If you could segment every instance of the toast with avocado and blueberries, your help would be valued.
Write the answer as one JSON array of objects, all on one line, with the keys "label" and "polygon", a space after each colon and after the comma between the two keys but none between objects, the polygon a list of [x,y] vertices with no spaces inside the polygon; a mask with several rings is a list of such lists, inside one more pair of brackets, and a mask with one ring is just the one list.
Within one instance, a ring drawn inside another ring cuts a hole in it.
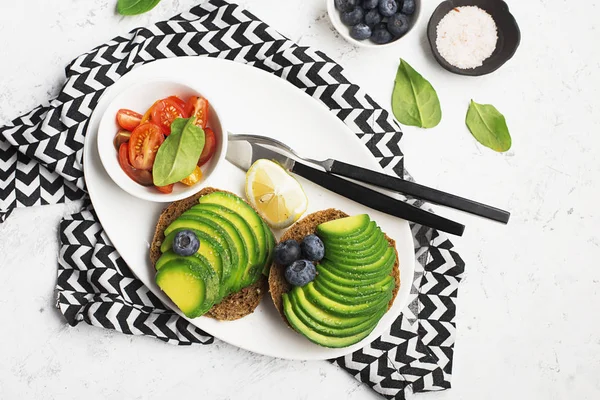
[{"label": "toast with avocado and blueberries", "polygon": [[283,235],[274,252],[274,261],[269,273],[269,287],[274,304],[288,325],[311,341],[325,347],[338,348],[350,346],[367,337],[392,305],[400,286],[399,263],[394,239],[389,238],[367,214],[350,216],[336,209],[327,209],[309,215],[297,222]]},{"label": "toast with avocado and blueberries", "polygon": [[271,230],[254,209],[237,195],[213,188],[205,188],[194,196],[172,203],[160,215],[150,249],[150,259],[156,270],[156,283],[187,317],[194,318],[204,315],[220,320],[235,320],[253,312],[268,289],[267,279],[276,240]]}]

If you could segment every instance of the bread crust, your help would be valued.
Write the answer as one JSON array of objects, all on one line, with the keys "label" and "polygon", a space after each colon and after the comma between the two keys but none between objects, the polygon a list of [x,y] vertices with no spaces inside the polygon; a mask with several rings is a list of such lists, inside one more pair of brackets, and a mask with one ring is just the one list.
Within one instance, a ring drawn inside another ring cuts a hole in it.
[{"label": "bread crust", "polygon": [[[219,320],[236,320],[252,313],[259,304],[263,296],[268,289],[267,277],[263,275],[256,283],[226,297],[219,303],[215,305],[204,315]],[[182,214],[196,204],[198,204],[198,199],[203,196],[215,192],[220,192],[231,193],[226,191],[210,187],[206,187],[196,194],[187,198],[172,203],[164,209],[158,219],[153,238],[150,247],[150,260],[153,267],[162,254],[160,248],[165,238],[164,233],[165,229]]]},{"label": "bread crust", "polygon": [[[293,239],[300,243],[305,236],[316,233],[317,226],[323,223],[349,216],[342,211],[332,208],[324,210],[315,212],[306,216],[297,222],[284,233],[279,242]],[[286,269],[273,262],[270,269],[269,280],[269,290],[274,304],[284,321],[289,324],[283,310],[283,302],[282,295],[290,291],[292,287],[286,280],[284,274]],[[386,239],[396,252],[396,260],[391,273],[395,281],[395,286],[392,297],[387,308],[390,309],[397,295],[400,285],[399,259],[394,240],[385,235]]]}]

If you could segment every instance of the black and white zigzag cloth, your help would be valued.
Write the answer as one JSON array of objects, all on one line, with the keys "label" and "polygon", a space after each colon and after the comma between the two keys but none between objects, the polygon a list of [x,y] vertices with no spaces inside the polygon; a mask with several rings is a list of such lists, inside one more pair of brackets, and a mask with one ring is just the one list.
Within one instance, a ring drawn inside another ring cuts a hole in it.
[{"label": "black and white zigzag cloth", "polygon": [[[357,86],[345,79],[342,67],[319,51],[297,45],[237,5],[220,0],[210,0],[184,13],[150,27],[136,29],[125,36],[120,36],[75,59],[66,69],[66,83],[57,97],[0,128],[0,221],[4,221],[15,207],[24,207],[84,199],[86,203],[84,210],[62,221],[60,228],[60,249],[57,288],[57,306],[71,326],[82,322],[135,335],[149,335],[173,344],[211,344],[214,339],[168,309],[135,278],[106,236],[86,196],[82,160],[84,138],[88,121],[103,91],[132,69],[157,59],[181,56],[219,57],[249,64],[280,76],[323,103],[358,136],[388,173],[404,177],[403,158],[399,145],[402,133],[390,115]],[[350,355],[332,361],[388,399],[404,399],[407,393],[442,390],[450,387],[455,329],[455,314],[458,285],[465,266],[446,236],[428,228],[412,225],[417,261],[410,305],[385,334],[368,346]]]}]

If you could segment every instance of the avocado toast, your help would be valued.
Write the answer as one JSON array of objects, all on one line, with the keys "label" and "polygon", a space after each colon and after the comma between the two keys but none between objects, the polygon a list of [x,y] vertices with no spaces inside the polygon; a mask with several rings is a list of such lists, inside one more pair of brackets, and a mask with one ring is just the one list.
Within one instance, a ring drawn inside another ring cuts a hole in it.
[{"label": "avocado toast", "polygon": [[[251,206],[234,194],[213,188],[205,188],[194,196],[172,203],[160,214],[150,249],[150,260],[157,270],[156,280],[158,285],[178,306],[189,318],[204,315],[220,320],[236,320],[253,312],[268,288],[267,276],[275,240],[272,232]],[[181,231],[191,231],[197,236],[200,246],[195,254],[185,257],[175,254],[173,247],[174,236]]]},{"label": "avocado toast", "polygon": [[313,281],[303,286],[292,286],[285,278],[285,267],[273,263],[269,277],[269,287],[274,304],[284,320],[294,329],[315,343],[327,347],[346,347],[358,342],[368,335],[391,306],[398,292],[400,282],[398,257],[394,240],[390,238],[365,214],[352,217],[337,209],[327,209],[309,215],[297,222],[282,236],[280,244],[290,240],[302,242],[305,237],[316,233],[323,241],[325,248],[325,258],[316,265],[317,275]]}]

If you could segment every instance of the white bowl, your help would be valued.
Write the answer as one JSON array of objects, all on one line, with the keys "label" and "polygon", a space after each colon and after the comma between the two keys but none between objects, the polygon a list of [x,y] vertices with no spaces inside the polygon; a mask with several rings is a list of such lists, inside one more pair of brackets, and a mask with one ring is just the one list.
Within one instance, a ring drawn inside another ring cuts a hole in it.
[{"label": "white bowl", "polygon": [[171,194],[160,193],[154,186],[147,187],[140,185],[127,176],[120,166],[118,160],[118,152],[115,148],[113,142],[115,136],[119,129],[116,119],[117,110],[124,108],[132,110],[142,114],[157,100],[173,95],[180,96],[185,102],[190,96],[203,94],[200,88],[193,88],[182,83],[171,81],[150,81],[142,84],[128,87],[109,104],[99,124],[97,140],[99,156],[104,167],[111,179],[123,190],[140,199],[156,202],[171,202],[186,198],[198,192],[204,187],[211,185],[211,178],[215,171],[224,161],[227,145],[227,132],[217,110],[218,106],[211,102],[210,96],[204,96],[208,99],[210,106],[210,114],[208,124],[214,132],[217,144],[214,155],[208,163],[202,166],[203,177],[197,184],[190,186],[176,183]]},{"label": "white bowl", "polygon": [[327,9],[330,21],[339,34],[345,39],[356,46],[368,48],[382,48],[391,46],[397,44],[414,30],[414,28],[420,16],[421,10],[421,0],[415,0],[416,7],[415,12],[410,17],[410,26],[408,31],[401,37],[385,44],[376,44],[369,39],[361,41],[355,39],[350,36],[350,27],[343,24],[340,17],[340,12],[335,7],[334,0],[327,0]]}]

